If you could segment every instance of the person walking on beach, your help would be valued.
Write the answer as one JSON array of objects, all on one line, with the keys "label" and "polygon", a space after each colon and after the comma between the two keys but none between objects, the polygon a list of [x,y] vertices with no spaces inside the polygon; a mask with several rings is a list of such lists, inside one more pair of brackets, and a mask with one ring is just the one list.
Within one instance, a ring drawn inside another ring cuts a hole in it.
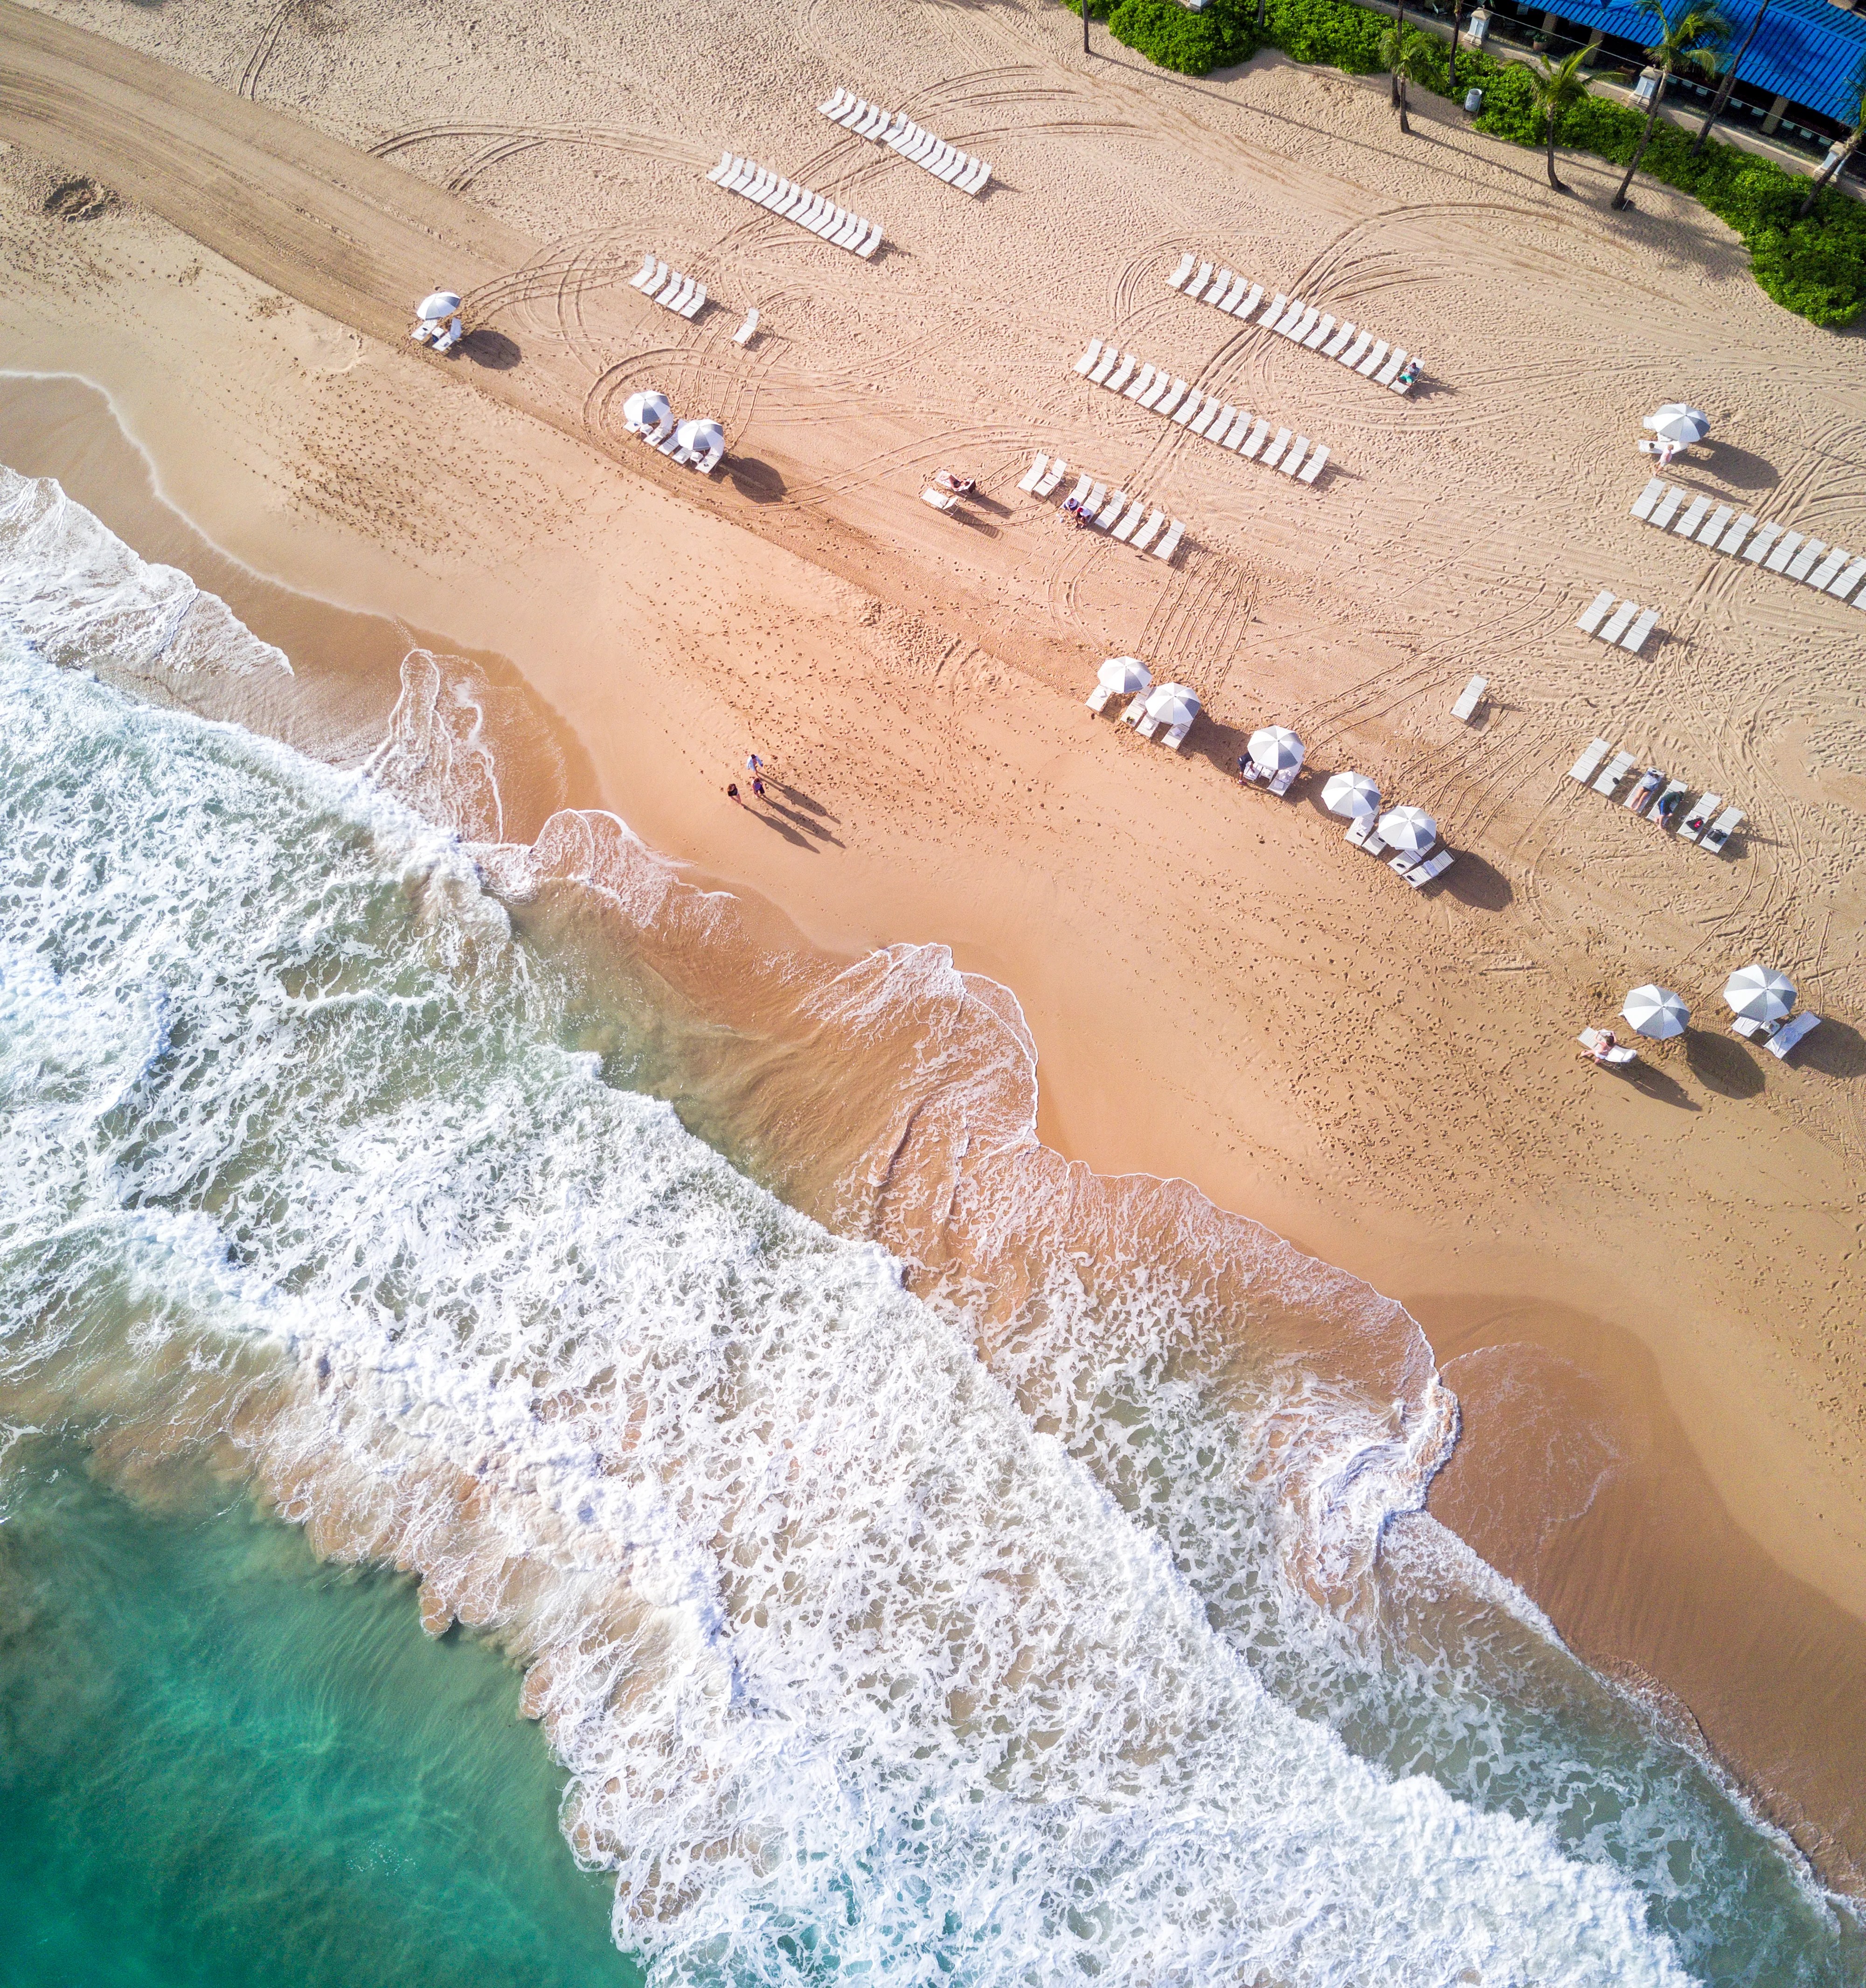
[{"label": "person walking on beach", "polygon": [[764,762],[755,751],[747,755],[746,769],[756,777],[762,773]]},{"label": "person walking on beach", "polygon": [[752,782],[752,786],[753,795],[762,800],[766,797],[766,789],[761,777],[755,776]]},{"label": "person walking on beach", "polygon": [[743,806],[743,803],[738,785],[735,783],[728,783],[725,790],[727,796],[734,804]]}]

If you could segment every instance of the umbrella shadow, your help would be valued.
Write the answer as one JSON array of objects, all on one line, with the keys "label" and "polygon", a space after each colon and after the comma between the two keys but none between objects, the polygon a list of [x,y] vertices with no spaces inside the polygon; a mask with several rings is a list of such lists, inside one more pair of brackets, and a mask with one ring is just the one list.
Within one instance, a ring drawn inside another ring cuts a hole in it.
[{"label": "umbrella shadow", "polygon": [[470,333],[462,342],[461,350],[477,364],[495,371],[509,371],[517,367],[522,357],[521,349],[514,340],[504,333],[485,326]]},{"label": "umbrella shadow", "polygon": [[1493,911],[1504,909],[1513,902],[1514,888],[1506,877],[1482,857],[1470,852],[1459,851],[1452,865],[1436,882],[1447,894],[1475,908]]},{"label": "umbrella shadow", "polygon": [[759,459],[730,458],[725,465],[734,489],[754,502],[765,504],[783,501],[788,489],[782,474],[772,465]]},{"label": "umbrella shadow", "polygon": [[1780,473],[1764,458],[1726,442],[1709,441],[1699,446],[1708,451],[1709,460],[1702,465],[1733,489],[1746,490],[1771,489],[1780,482]]},{"label": "umbrella shadow", "polygon": [[1684,1039],[1687,1066],[1706,1089],[1727,1097],[1743,1098],[1757,1095],[1764,1089],[1764,1073],[1738,1041],[1703,1029],[1687,1029]]},{"label": "umbrella shadow", "polygon": [[1790,1052],[1790,1059],[1828,1076],[1854,1079],[1866,1073],[1866,1036],[1848,1023],[1831,1017],[1824,1017],[1820,1023]]},{"label": "umbrella shadow", "polygon": [[1606,1070],[1604,1073],[1616,1077],[1647,1097],[1687,1111],[1699,1112],[1703,1108],[1671,1074],[1642,1058],[1633,1063]]}]

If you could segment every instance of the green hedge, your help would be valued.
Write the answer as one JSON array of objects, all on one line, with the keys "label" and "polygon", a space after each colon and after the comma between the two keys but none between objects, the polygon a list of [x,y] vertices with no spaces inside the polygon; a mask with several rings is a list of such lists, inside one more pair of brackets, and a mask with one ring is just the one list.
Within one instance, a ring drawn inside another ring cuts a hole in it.
[{"label": "green hedge", "polygon": [[[1691,156],[1692,134],[1661,120],[1641,163],[1641,173],[1690,194],[1738,232],[1749,252],[1754,279],[1776,303],[1820,326],[1845,325],[1866,309],[1866,205],[1830,187],[1804,221],[1795,218],[1807,183],[1774,163],[1712,140],[1700,157]],[[1090,0],[1090,11],[1117,39],[1163,68],[1195,76],[1246,61],[1263,46],[1274,46],[1296,62],[1330,65],[1351,74],[1373,74],[1384,67],[1380,46],[1391,21],[1349,0],[1266,0],[1265,28],[1256,30],[1255,0],[1212,0],[1198,14],[1173,0]],[[1457,94],[1475,85],[1486,92],[1478,129],[1515,144],[1539,147],[1545,142],[1522,63],[1503,63],[1460,42]],[[1590,153],[1621,166],[1631,157],[1645,121],[1642,113],[1602,98],[1589,98],[1568,116],[1557,140],[1561,150]],[[1425,36],[1425,85],[1447,96],[1449,42]]]}]

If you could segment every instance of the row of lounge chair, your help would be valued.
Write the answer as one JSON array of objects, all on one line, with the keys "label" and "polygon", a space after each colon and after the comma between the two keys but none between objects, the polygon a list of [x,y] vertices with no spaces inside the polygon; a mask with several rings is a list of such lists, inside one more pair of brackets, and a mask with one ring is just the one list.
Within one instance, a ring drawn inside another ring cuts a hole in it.
[{"label": "row of lounge chair", "polygon": [[642,268],[629,282],[647,297],[690,320],[697,317],[708,300],[705,286],[691,277],[670,269],[666,262],[658,261],[651,252],[646,254]]},{"label": "row of lounge chair", "polygon": [[1311,447],[1309,439],[1281,428],[1266,448],[1269,422],[1194,387],[1167,369],[1142,363],[1131,353],[1122,353],[1117,343],[1095,340],[1073,365],[1075,372],[1212,441],[1312,485],[1330,455],[1327,446]]},{"label": "row of lounge chair", "polygon": [[1259,313],[1263,288],[1224,268],[1214,277],[1211,262],[1198,263],[1193,253],[1187,251],[1177,269],[1167,279],[1168,286],[1195,300],[1202,300],[1239,320],[1271,329],[1307,349],[1317,351],[1398,394],[1406,394],[1418,377],[1417,361],[1408,366],[1406,352],[1357,329],[1351,321],[1340,322],[1318,306],[1279,292]]},{"label": "row of lounge chair", "polygon": [[1582,631],[1608,644],[1615,644],[1634,654],[1639,653],[1658,619],[1659,610],[1654,608],[1641,610],[1635,602],[1617,600],[1611,589],[1601,591],[1580,616],[1576,624]]},{"label": "row of lounge chair", "polygon": [[820,113],[857,136],[888,147],[942,181],[975,197],[981,194],[992,176],[989,163],[964,153],[924,130],[901,111],[889,112],[858,98],[839,86],[830,100],[817,106]]},{"label": "row of lounge chair", "polygon": [[1866,609],[1866,556],[1858,556],[1776,524],[1762,524],[1751,514],[1735,515],[1736,507],[1701,494],[1694,497],[1681,486],[1668,486],[1662,478],[1651,478],[1631,508],[1635,519],[1803,582],[1842,601],[1854,595],[1853,604]]},{"label": "row of lounge chair", "polygon": [[[1713,793],[1704,793],[1689,810],[1683,806],[1689,783],[1670,778],[1661,769],[1654,766],[1645,770],[1621,799],[1621,806],[1665,830],[1675,824],[1678,839],[1695,844],[1713,854],[1721,852],[1745,813],[1734,805],[1718,813],[1723,798]],[[1596,737],[1570,769],[1570,777],[1611,797],[1638,763],[1636,754],[1616,750],[1608,740]]]},{"label": "row of lounge chair", "polygon": [[1422,857],[1408,852],[1388,856],[1388,845],[1380,833],[1378,814],[1360,817],[1350,824],[1344,837],[1349,844],[1375,856],[1386,857],[1389,867],[1415,889],[1420,889],[1443,874],[1455,860],[1455,852],[1442,846]]},{"label": "row of lounge chair", "polygon": [[881,225],[850,214],[827,198],[780,177],[770,169],[728,153],[705,177],[726,191],[741,194],[781,218],[792,220],[830,243],[865,259],[871,258],[884,238]]},{"label": "row of lounge chair", "polygon": [[1779,1060],[1785,1060],[1790,1053],[1820,1022],[1820,1017],[1812,1011],[1803,1010],[1773,1024],[1746,1017],[1737,1016],[1731,1023],[1732,1031],[1749,1040],[1757,1041]]},{"label": "row of lounge chair", "polygon": [[689,466],[709,478],[725,454],[725,440],[720,424],[710,420],[678,422],[671,409],[656,423],[628,415],[624,424],[630,432],[682,466]]},{"label": "row of lounge chair", "polygon": [[[1183,537],[1184,523],[1175,518],[1168,522],[1164,509],[1149,506],[1145,499],[1117,489],[1110,495],[1107,485],[1082,473],[1065,506],[1119,541],[1170,563]],[[1019,489],[1046,499],[1053,493],[1068,466],[1064,460],[1038,454],[1017,486]]]}]

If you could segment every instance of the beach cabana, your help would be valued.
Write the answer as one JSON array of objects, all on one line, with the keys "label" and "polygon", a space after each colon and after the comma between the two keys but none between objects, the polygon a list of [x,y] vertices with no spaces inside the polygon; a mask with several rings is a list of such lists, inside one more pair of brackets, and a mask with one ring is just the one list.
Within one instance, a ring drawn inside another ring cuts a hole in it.
[{"label": "beach cabana", "polygon": [[447,290],[437,290],[423,299],[416,306],[417,323],[410,335],[417,343],[431,343],[436,351],[449,350],[464,335],[464,326],[460,316],[464,303],[459,294]]},{"label": "beach cabana", "polygon": [[657,390],[651,389],[630,394],[624,403],[624,422],[627,431],[657,444],[666,438],[673,424],[673,414],[666,397]]},{"label": "beach cabana", "polygon": [[1416,806],[1404,806],[1393,809],[1381,817],[1378,827],[1379,837],[1388,846],[1415,857],[1424,857],[1438,839],[1438,830],[1435,818]]},{"label": "beach cabana", "polygon": [[1684,1033],[1689,1020],[1689,1009],[1678,992],[1649,983],[1630,991],[1622,1006],[1622,1016],[1638,1033],[1655,1040],[1667,1040]]},{"label": "beach cabana", "polygon": [[1381,793],[1369,778],[1350,769],[1331,776],[1322,789],[1323,803],[1332,812],[1349,819],[1362,820],[1379,811]]},{"label": "beach cabana", "polygon": [[1739,970],[1729,978],[1723,989],[1723,998],[1733,1013],[1746,1020],[1770,1025],[1780,1021],[1790,1012],[1797,997],[1797,989],[1784,975],[1759,962]]}]

